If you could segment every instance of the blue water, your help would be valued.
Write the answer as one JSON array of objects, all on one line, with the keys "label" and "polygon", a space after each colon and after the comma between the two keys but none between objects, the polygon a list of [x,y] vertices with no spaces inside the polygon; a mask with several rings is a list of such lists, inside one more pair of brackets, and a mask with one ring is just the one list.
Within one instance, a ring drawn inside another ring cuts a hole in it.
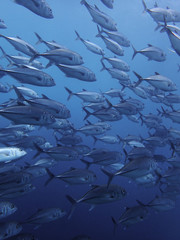
[{"label": "blue water", "polygon": [[[99,72],[102,67],[100,60],[100,56],[94,54],[86,49],[82,42],[75,40],[76,36],[74,30],[77,30],[82,38],[87,39],[101,46],[105,51],[107,56],[111,57],[115,55],[105,48],[105,44],[100,38],[96,38],[97,28],[86,8],[80,4],[79,0],[61,0],[48,1],[53,11],[54,19],[46,19],[38,16],[31,12],[27,9],[8,0],[1,0],[0,7],[0,16],[5,22],[8,28],[0,31],[7,36],[18,36],[36,47],[39,52],[45,52],[48,48],[42,44],[35,46],[37,39],[33,32],[37,32],[44,40],[50,41],[54,40],[58,43],[78,53],[83,57],[86,67],[90,68],[96,75],[97,81],[92,83],[83,82],[77,79],[67,78],[56,66],[52,66],[45,71],[55,79],[56,86],[50,88],[31,86],[38,94],[42,93],[55,100],[64,103],[71,111],[71,121],[77,129],[85,124],[83,120],[85,115],[82,109],[82,101],[74,96],[67,102],[68,95],[64,88],[66,86],[75,92],[85,89],[92,91],[106,91],[112,88],[120,88],[118,81],[111,78],[107,71]],[[113,224],[110,217],[113,216],[117,219],[123,212],[126,206],[130,207],[136,204],[136,199],[147,202],[159,193],[158,187],[148,188],[139,186],[134,182],[121,177],[117,177],[112,182],[123,186],[129,194],[121,201],[111,204],[97,206],[93,211],[89,212],[89,206],[85,204],[79,205],[70,220],[65,217],[57,221],[41,226],[38,230],[33,230],[32,226],[25,226],[23,232],[32,232],[41,240],[51,239],[56,240],[67,240],[79,234],[87,234],[94,240],[108,240],[112,239],[135,240],[176,240],[180,239],[179,218],[180,201],[176,200],[176,208],[170,211],[157,213],[153,211],[149,211],[148,217],[143,222],[135,224],[125,230],[119,225],[115,238],[113,235]],[[131,60],[133,52],[132,47],[124,48],[125,55],[121,58],[130,65],[131,69],[129,75],[132,82],[137,80],[132,72],[133,69],[142,76],[149,76],[157,72],[172,79],[180,90],[180,73],[177,73],[177,63],[179,63],[179,59],[178,55],[170,51],[171,47],[167,35],[158,31],[154,31],[156,24],[147,12],[143,14],[143,7],[141,1],[137,0],[119,0],[115,1],[113,10],[109,9],[102,4],[100,0],[89,1],[90,4],[96,4],[103,11],[110,15],[117,23],[118,31],[123,33],[129,39],[136,49],[142,49],[149,43],[153,45],[161,47],[167,54],[167,61],[159,63],[153,61],[149,61],[143,56],[138,54],[133,61]],[[78,199],[90,188],[87,186],[68,186],[62,181],[54,180],[46,187],[43,186],[48,177],[45,176],[33,182],[37,189],[34,192],[14,200],[18,207],[18,211],[7,219],[21,222],[33,213],[39,208],[54,207],[60,207],[68,212],[71,206],[64,195],[68,194]],[[148,129],[143,125],[131,122],[125,117],[117,122],[111,123],[112,129],[107,133],[112,135],[118,133],[121,137],[125,137],[129,134],[140,135],[144,137],[148,137]],[[142,100],[145,104],[144,114],[153,113],[157,114],[156,110],[162,105],[153,103],[149,100],[143,100],[133,94],[131,90],[126,90],[126,95]],[[75,162],[60,162],[56,168],[51,170],[55,173],[59,173],[64,171],[71,167],[85,167],[79,160]],[[157,0],[159,6],[164,7],[168,6],[174,9],[180,10],[180,3],[176,0]],[[108,178],[100,171],[100,167],[94,165],[90,168],[95,171],[98,177],[96,184],[105,184]],[[17,53],[13,47],[4,39],[0,39],[0,46],[10,55],[16,55]],[[45,136],[47,140],[53,144],[55,143],[51,130],[46,130],[44,128],[35,133]],[[97,148],[106,147],[111,150],[122,151],[122,145],[110,145],[99,142],[96,145]],[[6,94],[1,94],[1,103],[11,98],[15,98],[15,93],[12,91]],[[82,135],[85,144],[93,148],[93,138]],[[5,83],[21,85],[10,77],[6,76],[1,81]],[[179,129],[179,125],[173,123],[169,120],[163,118],[163,123],[168,127],[172,126]],[[27,156],[22,161],[36,162],[32,157],[35,152],[29,151]],[[159,152],[169,156],[172,155],[168,147],[159,149]],[[9,121],[1,118],[1,127],[8,125]],[[7,61],[1,58],[0,65],[6,67]],[[153,7],[154,1],[148,0],[147,5]],[[93,122],[97,121],[92,115],[89,119]],[[41,62],[47,63],[46,59],[40,58]],[[179,89],[175,94],[180,94]],[[112,100],[113,104],[118,100]]]}]

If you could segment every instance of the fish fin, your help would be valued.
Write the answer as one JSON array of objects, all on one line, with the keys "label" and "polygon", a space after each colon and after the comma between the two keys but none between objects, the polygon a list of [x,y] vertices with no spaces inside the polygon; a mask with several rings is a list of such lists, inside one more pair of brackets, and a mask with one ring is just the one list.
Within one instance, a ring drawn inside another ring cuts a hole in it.
[{"label": "fish fin", "polygon": [[94,145],[95,145],[98,139],[96,136],[92,136],[94,140]]},{"label": "fish fin", "polygon": [[37,153],[32,157],[35,158],[41,154],[42,153],[44,153],[44,151],[38,144],[34,143],[33,143],[37,151]]},{"label": "fish fin", "polygon": [[136,55],[139,51],[136,50],[132,44],[132,47],[134,52],[132,57],[132,61]]},{"label": "fish fin", "polygon": [[38,35],[40,34],[38,34],[35,32],[34,32],[36,36],[38,39],[38,40],[35,44],[37,45],[44,42],[44,40]]},{"label": "fish fin", "polygon": [[98,34],[97,33],[96,37],[101,37],[101,35],[103,32],[102,28],[101,30],[100,28],[97,24]]},{"label": "fish fin", "polygon": [[108,70],[105,65],[102,59],[100,60],[101,62],[103,67],[101,67],[103,68],[99,71]]},{"label": "fish fin", "polygon": [[86,115],[84,118],[85,121],[91,114],[92,116],[92,113],[88,111],[84,106],[83,109],[85,111]]},{"label": "fish fin", "polygon": [[101,170],[104,174],[108,176],[107,189],[108,189],[110,184],[114,177],[114,174],[108,171],[103,168],[101,168]]},{"label": "fish fin", "polygon": [[42,94],[42,97],[45,99],[50,99],[44,94]]},{"label": "fish fin", "polygon": [[66,195],[66,198],[69,200],[72,205],[71,209],[68,216],[68,219],[70,219],[74,211],[77,204],[77,201],[70,196],[71,195]]},{"label": "fish fin", "polygon": [[52,66],[53,62],[52,61],[48,61],[50,62],[44,67],[47,68],[49,67]]},{"label": "fish fin", "polygon": [[155,72],[156,75],[161,75],[157,72]]},{"label": "fish fin", "polygon": [[142,2],[144,9],[143,13],[148,12],[148,10],[145,2],[143,1],[145,0],[142,0]]},{"label": "fish fin", "polygon": [[20,102],[21,104],[23,101],[27,101],[26,100],[22,94],[19,90],[14,84],[13,87],[13,88],[18,98],[18,99]]},{"label": "fish fin", "polygon": [[55,176],[47,167],[46,170],[48,174],[49,178],[48,179],[45,183],[44,186],[47,186],[55,177]]},{"label": "fish fin", "polygon": [[143,78],[138,74],[134,71],[133,72],[135,75],[139,80],[135,83],[134,87],[137,87],[143,80]]},{"label": "fish fin", "polygon": [[79,2],[83,5],[87,3],[86,2],[85,0],[81,0],[81,2]]},{"label": "fish fin", "polygon": [[114,218],[115,217],[111,217],[114,227],[113,230],[113,235],[115,236],[116,231],[118,223],[117,222]]},{"label": "fish fin", "polygon": [[67,91],[69,95],[67,99],[69,102],[70,98],[75,94],[69,89],[70,88],[64,87],[66,91]]},{"label": "fish fin", "polygon": [[33,54],[35,55],[31,57],[29,61],[29,63],[30,63],[35,60],[35,59],[39,57],[39,54]]},{"label": "fish fin", "polygon": [[79,159],[85,164],[86,164],[86,169],[88,169],[92,163],[93,162],[89,162],[83,159]]},{"label": "fish fin", "polygon": [[75,32],[77,36],[76,40],[80,40],[83,41],[83,40],[80,36],[78,32],[75,30]]}]

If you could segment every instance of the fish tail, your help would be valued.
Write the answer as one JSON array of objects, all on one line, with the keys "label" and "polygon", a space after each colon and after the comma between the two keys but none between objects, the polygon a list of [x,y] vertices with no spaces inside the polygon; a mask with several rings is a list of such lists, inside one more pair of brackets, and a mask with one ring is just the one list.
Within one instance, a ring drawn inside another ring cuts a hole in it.
[{"label": "fish tail", "polygon": [[22,102],[27,100],[24,98],[24,97],[15,85],[13,85],[13,88],[18,98],[18,101]]},{"label": "fish tail", "polygon": [[69,102],[70,98],[75,94],[69,89],[70,88],[64,87],[66,91],[67,91],[69,95],[67,99]]},{"label": "fish tail", "polygon": [[132,61],[138,52],[134,47],[132,44],[132,47],[134,52],[132,57]]},{"label": "fish tail", "polygon": [[114,227],[113,229],[113,233],[114,237],[117,229],[118,222],[117,224],[117,221],[113,218],[115,217],[111,217]]},{"label": "fish tail", "polygon": [[109,172],[103,168],[101,168],[101,170],[104,174],[108,176],[107,189],[108,189],[110,184],[114,177],[114,174],[110,172]]},{"label": "fish tail", "polygon": [[107,70],[107,69],[103,61],[103,59],[102,57],[101,62],[103,67],[102,68],[100,71]]},{"label": "fish tail", "polygon": [[[157,25],[155,29],[153,30],[156,31],[161,27],[164,26],[158,22],[157,21]],[[164,30],[163,29],[163,31],[164,31]],[[161,32],[161,31],[160,30],[160,32]]]},{"label": "fish tail", "polygon": [[87,110],[87,109],[83,107],[84,112],[85,110],[86,116],[84,117],[84,121],[85,120],[91,115],[93,114]]},{"label": "fish tail", "polygon": [[148,9],[145,2],[143,1],[145,0],[142,0],[142,2],[144,9],[143,13],[148,12]]},{"label": "fish tail", "polygon": [[92,136],[94,140],[94,145],[95,145],[98,139],[96,136]]},{"label": "fish tail", "polygon": [[90,169],[89,168],[92,163],[87,161],[83,159],[79,159],[85,164],[86,164],[86,169]]},{"label": "fish tail", "polygon": [[35,60],[35,59],[39,57],[39,54],[33,54],[35,55],[31,57],[29,61],[29,63],[30,63]]},{"label": "fish tail", "polygon": [[44,40],[38,35],[40,34],[38,34],[35,32],[34,32],[36,36],[38,39],[38,40],[35,44],[37,45],[44,42]]},{"label": "fish tail", "polygon": [[77,203],[78,202],[69,195],[66,195],[66,197],[72,205],[71,209],[68,216],[68,219],[70,219],[75,209]]},{"label": "fish tail", "polygon": [[139,80],[137,81],[133,87],[137,87],[143,80],[143,79],[139,74],[134,71],[133,72],[135,75]]},{"label": "fish tail", "polygon": [[55,177],[55,176],[47,167],[46,170],[48,174],[49,178],[48,179],[45,183],[44,186],[47,186]]},{"label": "fish tail", "polygon": [[106,98],[106,101],[108,105],[107,110],[113,107],[112,103]]},{"label": "fish tail", "polygon": [[118,134],[116,135],[119,141],[119,144],[122,140],[122,139]]},{"label": "fish tail", "polygon": [[0,48],[3,54],[1,57],[2,58],[6,57],[7,55],[1,46],[0,47]]},{"label": "fish tail", "polygon": [[101,37],[101,36],[103,32],[102,28],[101,30],[100,28],[97,24],[98,34],[97,33],[96,37]]},{"label": "fish tail", "polygon": [[76,40],[81,40],[82,42],[82,39],[77,31],[75,29],[75,32],[77,36]]},{"label": "fish tail", "polygon": [[35,158],[41,154],[42,153],[44,153],[44,151],[41,147],[40,148],[38,144],[34,143],[33,143],[37,151],[37,152],[34,156],[33,158]]}]

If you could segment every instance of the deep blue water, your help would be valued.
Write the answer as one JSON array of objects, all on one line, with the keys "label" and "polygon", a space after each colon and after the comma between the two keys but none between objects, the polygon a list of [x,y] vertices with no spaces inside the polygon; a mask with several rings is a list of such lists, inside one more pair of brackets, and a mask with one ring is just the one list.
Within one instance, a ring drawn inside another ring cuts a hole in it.
[{"label": "deep blue water", "polygon": [[[106,91],[112,88],[120,88],[118,81],[111,78],[107,71],[99,71],[102,67],[100,61],[101,57],[88,51],[80,41],[76,41],[76,36],[74,30],[78,31],[82,38],[87,39],[100,45],[105,51],[107,56],[111,57],[115,55],[105,48],[105,44],[100,38],[96,38],[97,28],[86,8],[80,4],[79,0],[61,0],[48,1],[53,11],[54,19],[46,19],[36,15],[27,9],[8,0],[1,0],[0,7],[0,16],[5,22],[8,28],[0,32],[7,36],[18,36],[36,47],[39,52],[44,52],[48,49],[42,44],[35,46],[37,39],[33,32],[37,32],[44,40],[53,40],[80,54],[83,58],[85,63],[84,65],[92,70],[96,75],[97,81],[92,83],[84,82],[76,79],[68,78],[56,67],[52,66],[44,71],[51,75],[56,82],[56,86],[50,88],[31,86],[39,94],[44,93],[50,98],[63,103],[70,109],[71,113],[70,121],[78,128],[84,125],[83,119],[85,115],[82,109],[82,101],[74,95],[68,102],[67,99],[68,95],[64,88],[65,85],[74,92],[76,92],[86,89],[90,91]],[[93,211],[89,212],[89,206],[85,204],[78,205],[70,221],[65,217],[57,221],[41,226],[38,230],[33,230],[31,226],[25,226],[24,231],[28,231],[32,232],[41,240],[49,239],[58,240],[68,240],[79,234],[87,234],[94,240],[104,240],[117,239],[130,240],[134,239],[141,240],[176,240],[180,239],[179,218],[180,201],[177,199],[176,204],[176,208],[170,211],[157,213],[153,211],[149,211],[148,217],[143,222],[135,224],[124,230],[119,226],[115,238],[113,235],[113,224],[110,217],[113,216],[117,219],[123,212],[125,208],[136,204],[136,199],[147,202],[159,193],[158,187],[147,188],[142,186],[139,186],[134,182],[122,177],[118,177],[113,180],[113,183],[119,184],[127,190],[128,194],[122,201],[111,204],[97,206]],[[161,47],[167,54],[167,60],[163,62],[148,61],[144,56],[138,54],[133,61],[131,60],[133,52],[132,47],[124,48],[125,53],[122,59],[130,65],[131,69],[129,74],[132,82],[137,80],[132,72],[134,70],[143,76],[149,76],[157,72],[172,79],[176,84],[178,88],[176,94],[180,94],[180,73],[177,72],[177,63],[179,63],[179,56],[168,49],[172,49],[167,34],[154,31],[156,24],[151,17],[147,13],[143,13],[143,7],[140,0],[117,0],[114,4],[114,9],[109,9],[102,4],[100,0],[95,1],[89,1],[90,4],[95,4],[103,11],[110,15],[117,23],[118,31],[123,33],[137,49],[142,49],[149,43],[153,45]],[[54,180],[46,187],[43,186],[48,177],[45,176],[35,181],[36,190],[29,194],[14,200],[18,207],[18,211],[7,219],[21,221],[26,218],[40,208],[51,207],[60,207],[68,212],[71,206],[64,195],[69,194],[76,199],[80,198],[89,188],[89,186],[68,186],[62,181]],[[122,138],[129,134],[140,135],[144,137],[148,137],[148,129],[143,125],[131,122],[124,117],[120,121],[111,123],[112,129],[106,134],[119,134]],[[144,102],[145,105],[144,114],[153,113],[157,114],[156,109],[162,105],[154,103],[149,100],[143,100],[136,96],[130,90],[126,90],[126,96],[134,97]],[[55,173],[59,173],[71,167],[85,167],[79,160],[74,162],[60,162],[56,168],[51,170]],[[180,10],[180,3],[176,0],[157,0],[159,6],[164,7],[168,6],[174,9]],[[100,171],[100,167],[94,165],[90,168],[97,173],[98,178],[95,184],[105,184],[108,178]],[[16,55],[17,51],[4,39],[0,39],[0,46],[10,55]],[[44,128],[39,131],[37,127],[38,134],[43,135],[50,143],[55,144],[52,131]],[[96,145],[97,148],[104,147],[111,150],[122,151],[122,145],[110,145],[99,142]],[[11,98],[15,98],[15,93],[12,91],[6,94],[1,93],[1,103]],[[20,162],[28,161],[32,163],[36,161],[32,157],[34,152],[28,150],[28,155]],[[10,77],[6,76],[1,81],[5,83],[20,85],[19,83]],[[81,134],[86,145],[93,147],[93,140],[91,136],[86,137]],[[163,118],[163,124],[168,127],[172,126],[179,129],[179,125]],[[168,147],[157,150],[165,155],[172,155]],[[8,125],[9,121],[1,117],[1,127]],[[6,59],[0,59],[0,65],[6,67],[7,63]],[[153,7],[154,1],[148,0],[147,5]],[[98,120],[91,116],[89,119],[94,123]],[[40,58],[41,62],[47,63],[46,59]],[[112,100],[114,104],[118,100]]]}]

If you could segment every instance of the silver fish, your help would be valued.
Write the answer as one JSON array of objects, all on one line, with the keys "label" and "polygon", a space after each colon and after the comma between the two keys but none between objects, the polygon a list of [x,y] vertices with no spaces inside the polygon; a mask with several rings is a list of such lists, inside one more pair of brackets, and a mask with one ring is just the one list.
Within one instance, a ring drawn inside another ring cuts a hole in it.
[{"label": "silver fish", "polygon": [[85,1],[87,0],[82,0],[81,3],[81,4],[85,5],[87,9],[92,17],[94,22],[100,25],[100,26],[112,31],[117,31],[117,29],[116,25],[117,25],[111,17],[99,10],[96,6],[94,7],[90,5]]},{"label": "silver fish", "polygon": [[32,57],[33,56],[38,53],[33,46],[30,45],[30,44],[19,38],[13,37],[8,37],[1,34],[0,33],[0,37],[4,38],[5,39],[18,51],[22,52],[27,55]]},{"label": "silver fish", "polygon": [[156,61],[161,62],[166,60],[166,55],[163,51],[163,50],[150,44],[148,44],[148,47],[141,50],[139,50],[137,51],[132,45],[134,52],[132,58],[133,60],[134,58],[135,57],[137,53],[139,53],[147,57],[149,59],[147,60],[152,60]]},{"label": "silver fish", "polygon": [[79,79],[80,80],[88,82],[92,82],[96,81],[96,77],[94,73],[89,69],[83,66],[77,65],[78,66],[73,66],[61,64],[57,65],[57,66],[61,71],[65,73],[66,77]]},{"label": "silver fish", "polygon": [[88,50],[96,54],[100,55],[104,55],[104,50],[99,46],[98,45],[87,40],[82,39],[76,30],[75,32],[77,36],[77,39],[75,40],[79,40],[78,39],[86,46]]},{"label": "silver fish", "polygon": [[8,222],[4,223],[1,223],[0,226],[0,239],[4,240],[5,239],[9,238],[16,235],[22,231],[22,225],[20,223],[14,222]]},{"label": "silver fish", "polygon": [[31,11],[36,14],[42,17],[50,19],[54,18],[52,11],[52,10],[49,6],[45,0],[31,0],[27,1],[21,0],[14,0],[15,2],[16,3],[23,6]]}]

